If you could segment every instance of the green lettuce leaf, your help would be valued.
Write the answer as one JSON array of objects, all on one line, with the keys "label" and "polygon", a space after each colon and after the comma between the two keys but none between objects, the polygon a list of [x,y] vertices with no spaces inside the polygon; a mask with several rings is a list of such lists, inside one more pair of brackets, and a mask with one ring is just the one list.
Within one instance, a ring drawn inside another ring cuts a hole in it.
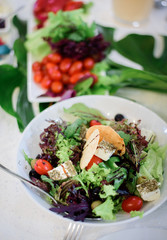
[{"label": "green lettuce leaf", "polygon": [[76,133],[79,137],[79,135],[81,128],[80,129],[81,125],[85,124],[84,123],[84,120],[80,119],[77,119],[77,120],[72,123],[73,124],[68,125],[64,132],[65,136],[68,138],[75,137]]},{"label": "green lettuce leaf", "polygon": [[77,94],[77,96],[86,95],[90,94],[91,92],[90,88],[93,82],[93,78],[89,78],[81,82],[76,84],[74,88],[76,90]]},{"label": "green lettuce leaf", "polygon": [[31,161],[34,159],[29,157],[28,156],[23,150],[24,157],[25,159],[29,164],[30,165],[31,165]]},{"label": "green lettuce leaf", "polygon": [[134,217],[139,216],[141,219],[143,217],[144,211],[131,211],[130,213],[131,217]]},{"label": "green lettuce leaf", "polygon": [[95,187],[101,186],[101,181],[106,179],[106,177],[109,173],[110,171],[109,169],[101,168],[96,164],[93,164],[93,165],[88,171],[84,169],[77,175],[72,178],[80,182],[85,191],[88,193],[88,189],[90,184],[91,184]]},{"label": "green lettuce leaf", "polygon": [[97,216],[100,217],[105,220],[114,220],[115,218],[115,214],[113,213],[114,209],[114,203],[112,199],[110,198],[112,197],[108,197],[105,201],[105,202],[101,204],[95,208],[94,208],[92,212]]},{"label": "green lettuce leaf", "polygon": [[44,175],[41,175],[41,180],[44,182],[49,183],[49,184],[51,187],[51,189],[49,193],[52,194],[50,195],[54,197],[57,190],[56,189],[54,185],[53,180]]},{"label": "green lettuce leaf", "polygon": [[81,9],[77,9],[79,10],[71,11],[59,11],[55,14],[51,12],[49,13],[48,18],[48,22],[47,26],[44,27],[31,33],[27,36],[27,40],[25,44],[27,50],[37,57],[41,58],[47,55],[51,50],[47,42],[42,39],[45,38],[49,37],[52,41],[53,42],[57,42],[63,39],[69,39],[78,42],[82,41],[86,39],[94,36],[95,32],[95,24],[93,23],[89,26],[87,23],[82,20],[81,15],[83,14],[83,10]]},{"label": "green lettuce leaf", "polygon": [[116,132],[120,135],[120,137],[124,139],[125,145],[126,147],[127,145],[131,139],[132,138],[130,134],[126,134],[126,133],[122,131],[120,131]]},{"label": "green lettuce leaf", "polygon": [[115,189],[113,185],[103,185],[102,188],[102,192],[98,195],[102,198],[106,198],[110,196],[116,196],[117,195],[117,191],[116,193]]},{"label": "green lettuce leaf", "polygon": [[77,142],[74,138],[66,138],[61,134],[57,134],[59,135],[54,137],[57,137],[56,148],[57,146],[56,156],[60,159],[59,162],[59,163],[63,163],[69,160],[71,155],[73,154],[73,153],[72,149],[76,146],[77,146],[81,143]]},{"label": "green lettuce leaf", "polygon": [[161,146],[156,142],[152,144],[149,144],[148,149],[148,153],[141,165],[140,167],[139,176],[144,176],[148,178],[149,179],[155,178],[159,183],[162,183],[163,181],[163,163],[165,159],[167,152],[167,145]]},{"label": "green lettuce leaf", "polygon": [[66,109],[64,109],[64,112],[68,113],[85,120],[88,122],[93,119],[98,121],[103,122],[103,119],[106,123],[108,120],[108,119],[104,117],[102,113],[99,110],[92,108],[87,107],[85,104],[81,103],[75,103],[77,104],[73,104],[70,108]]}]

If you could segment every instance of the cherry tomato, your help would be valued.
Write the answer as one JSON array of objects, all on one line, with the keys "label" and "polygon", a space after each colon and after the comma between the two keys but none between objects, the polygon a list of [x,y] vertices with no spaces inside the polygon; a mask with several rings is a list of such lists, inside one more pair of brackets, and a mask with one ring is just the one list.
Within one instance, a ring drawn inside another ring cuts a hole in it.
[{"label": "cherry tomato", "polygon": [[81,72],[79,72],[74,74],[70,77],[70,80],[69,80],[71,84],[74,84],[78,82],[79,80],[80,79],[85,75]]},{"label": "cherry tomato", "polygon": [[48,61],[48,57],[46,56],[42,59],[41,63],[45,65]]},{"label": "cherry tomato", "polygon": [[61,71],[61,72],[65,73],[69,71],[70,68],[72,63],[72,59],[68,58],[64,58],[61,62],[59,68]]},{"label": "cherry tomato", "polygon": [[43,159],[38,159],[35,164],[34,167],[35,170],[38,174],[43,175],[47,175],[48,171],[52,170],[53,168],[51,164],[47,161]]},{"label": "cherry tomato", "polygon": [[66,11],[70,11],[81,8],[83,6],[83,2],[81,1],[73,2],[75,1],[70,1],[67,3],[66,4],[63,10]]},{"label": "cherry tomato", "polygon": [[52,53],[48,55],[49,62],[50,61],[54,63],[60,63],[62,59],[62,56],[58,53]]},{"label": "cherry tomato", "polygon": [[36,72],[34,73],[34,77],[32,78],[34,78],[34,82],[39,83],[42,81],[43,75],[41,71]]},{"label": "cherry tomato", "polygon": [[84,70],[83,72],[85,77],[86,76],[89,75],[87,76],[91,75],[91,72],[89,70]]},{"label": "cherry tomato", "polygon": [[74,64],[73,62],[69,70],[69,74],[72,75],[78,72],[81,72],[83,67],[83,62],[78,60],[79,61],[75,61]]},{"label": "cherry tomato", "polygon": [[62,82],[58,81],[53,81],[55,82],[52,82],[51,86],[51,90],[55,93],[61,93],[63,91],[64,87]]},{"label": "cherry tomato", "polygon": [[99,121],[95,120],[91,120],[89,124],[90,127],[96,125],[101,125],[101,123]]},{"label": "cherry tomato", "polygon": [[62,77],[62,73],[57,69],[55,68],[53,68],[49,70],[49,75],[53,81],[61,81]]},{"label": "cherry tomato", "polygon": [[50,76],[45,75],[42,80],[41,83],[41,87],[45,89],[49,89],[51,85],[52,81],[49,77]]},{"label": "cherry tomato", "polygon": [[93,155],[93,156],[86,168],[86,170],[89,170],[91,168],[94,163],[98,165],[99,163],[103,162],[103,160],[95,155]]},{"label": "cherry tomato", "polygon": [[63,75],[62,73],[62,81],[64,85],[66,85],[70,83],[70,79],[69,75],[64,73]]},{"label": "cherry tomato", "polygon": [[128,199],[123,200],[122,204],[122,208],[124,211],[129,213],[131,211],[139,211],[141,208],[143,204],[143,201],[140,197],[136,196],[131,196],[127,198]]},{"label": "cherry tomato", "polygon": [[94,66],[95,63],[93,58],[89,57],[87,58],[85,58],[83,62],[84,68],[88,70],[91,70]]},{"label": "cherry tomato", "polygon": [[32,64],[32,69],[34,72],[42,70],[41,69],[41,63],[37,61]]},{"label": "cherry tomato", "polygon": [[42,69],[41,70],[43,74],[43,75],[47,75],[48,73],[47,68],[46,70],[46,65],[42,65]]},{"label": "cherry tomato", "polygon": [[[55,64],[51,62],[47,62],[45,65],[45,67],[47,70],[48,71],[53,68],[55,68],[56,65]],[[58,68],[58,67],[57,66],[57,68]]]}]

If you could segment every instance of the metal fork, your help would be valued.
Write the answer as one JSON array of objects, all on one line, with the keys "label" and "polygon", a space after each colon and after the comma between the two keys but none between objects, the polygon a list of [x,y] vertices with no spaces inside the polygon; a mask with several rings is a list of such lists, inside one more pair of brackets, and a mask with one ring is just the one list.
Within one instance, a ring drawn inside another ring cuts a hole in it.
[{"label": "metal fork", "polygon": [[64,238],[62,239],[65,240],[78,240],[80,239],[80,235],[81,235],[83,229],[83,225],[75,223],[70,223],[68,227],[67,233],[66,234]]},{"label": "metal fork", "polygon": [[28,184],[35,193],[40,196],[43,200],[47,201],[47,200],[49,197],[52,201],[53,202],[56,204],[57,204],[57,202],[53,197],[43,190],[37,186],[31,181],[28,180],[12,171],[1,164],[0,165],[0,169],[4,170],[7,173],[15,177],[20,180],[25,184]]}]

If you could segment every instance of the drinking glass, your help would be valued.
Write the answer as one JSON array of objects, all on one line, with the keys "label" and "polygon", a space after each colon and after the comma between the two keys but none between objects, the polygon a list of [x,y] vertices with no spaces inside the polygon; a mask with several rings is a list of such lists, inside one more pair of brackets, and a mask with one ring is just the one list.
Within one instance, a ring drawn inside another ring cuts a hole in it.
[{"label": "drinking glass", "polygon": [[154,1],[155,0],[112,0],[112,4],[114,15],[116,20],[123,23],[132,25],[136,27],[140,26],[140,25],[148,20],[149,16],[150,13],[153,7]]}]

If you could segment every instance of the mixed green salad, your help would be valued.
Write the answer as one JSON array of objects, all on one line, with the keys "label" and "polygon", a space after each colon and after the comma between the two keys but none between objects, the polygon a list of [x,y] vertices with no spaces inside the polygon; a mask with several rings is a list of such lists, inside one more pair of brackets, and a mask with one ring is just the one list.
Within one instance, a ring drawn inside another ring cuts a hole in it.
[{"label": "mixed green salad", "polygon": [[39,144],[41,151],[35,158],[30,158],[25,154],[25,158],[31,166],[29,176],[34,183],[46,191],[58,201],[50,210],[77,221],[83,221],[88,218],[101,218],[105,220],[112,220],[116,219],[116,214],[122,211],[130,213],[133,216],[142,216],[143,213],[142,208],[144,202],[155,201],[160,197],[160,189],[163,182],[163,166],[167,151],[167,146],[160,146],[156,140],[154,132],[146,129],[140,128],[140,119],[136,123],[131,122],[120,113],[116,114],[113,119],[106,118],[101,112],[96,109],[88,107],[80,102],[67,109],[63,109],[66,113],[74,115],[76,120],[72,123],[60,119],[57,121],[51,120],[49,125],[40,135],[41,142]]}]

